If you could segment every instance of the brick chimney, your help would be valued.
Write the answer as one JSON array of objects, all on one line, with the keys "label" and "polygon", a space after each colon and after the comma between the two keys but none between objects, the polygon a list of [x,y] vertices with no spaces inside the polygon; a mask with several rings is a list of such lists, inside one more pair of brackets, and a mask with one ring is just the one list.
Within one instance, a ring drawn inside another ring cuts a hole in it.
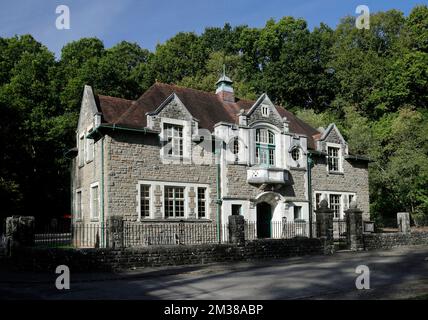
[{"label": "brick chimney", "polygon": [[235,102],[234,91],[232,86],[233,82],[225,73],[225,70],[223,70],[223,74],[221,78],[216,82],[217,90],[216,88],[216,93],[223,101],[228,102]]}]

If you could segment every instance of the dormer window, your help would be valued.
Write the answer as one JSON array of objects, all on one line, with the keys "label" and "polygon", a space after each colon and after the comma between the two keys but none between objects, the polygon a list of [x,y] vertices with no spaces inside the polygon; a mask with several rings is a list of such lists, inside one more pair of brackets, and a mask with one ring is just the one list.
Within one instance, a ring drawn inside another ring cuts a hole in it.
[{"label": "dormer window", "polygon": [[267,117],[269,116],[269,110],[270,112],[269,106],[265,105],[263,105],[262,104],[261,109],[262,116]]},{"label": "dormer window", "polygon": [[259,165],[271,166],[275,166],[275,136],[273,132],[269,130],[265,129],[256,129],[256,160]]},{"label": "dormer window", "polygon": [[336,146],[329,146],[327,147],[328,155],[328,171],[331,172],[341,172],[341,164],[340,147]]},{"label": "dormer window", "polygon": [[167,141],[166,148],[166,155],[176,158],[183,158],[183,126],[172,124],[166,123],[164,124],[164,128],[165,136]]}]

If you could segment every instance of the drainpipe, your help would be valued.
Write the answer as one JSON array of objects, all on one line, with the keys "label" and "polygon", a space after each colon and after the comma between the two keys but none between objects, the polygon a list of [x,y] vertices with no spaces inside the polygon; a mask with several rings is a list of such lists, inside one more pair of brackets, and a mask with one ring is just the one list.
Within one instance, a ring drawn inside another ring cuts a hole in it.
[{"label": "drainpipe", "polygon": [[313,165],[313,161],[311,157],[311,155],[308,151],[307,158],[307,162],[308,182],[308,194],[309,206],[308,204],[309,210],[309,237],[312,238],[313,236],[313,225],[312,227],[313,222],[312,203],[312,187],[311,174],[311,170]]},{"label": "drainpipe", "polygon": [[217,175],[216,184],[217,202],[216,200],[217,208],[216,213],[217,233],[217,240],[220,244],[221,240],[220,226],[221,206],[222,202],[221,197],[221,188],[220,184],[221,174],[221,166],[220,162],[221,158],[221,149],[217,149],[216,144],[214,144],[215,148],[215,160],[217,161],[216,168]]},{"label": "drainpipe", "polygon": [[103,136],[101,139],[101,219],[102,223],[101,228],[101,242],[103,247],[105,247],[105,230],[104,211],[104,141],[105,137]]}]

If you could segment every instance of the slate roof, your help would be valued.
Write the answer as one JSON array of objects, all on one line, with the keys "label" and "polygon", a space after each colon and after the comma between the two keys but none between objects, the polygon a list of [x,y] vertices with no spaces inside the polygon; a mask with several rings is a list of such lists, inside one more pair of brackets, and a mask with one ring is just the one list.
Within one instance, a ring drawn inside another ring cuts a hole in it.
[{"label": "slate roof", "polygon": [[[208,92],[167,84],[157,82],[148,89],[141,97],[134,101],[101,95],[96,95],[96,101],[98,109],[102,114],[103,118],[103,123],[124,126],[134,128],[143,128],[147,126],[147,118],[146,113],[156,110],[172,93],[176,94],[186,107],[193,117],[197,119],[201,128],[206,128],[212,132],[215,124],[219,122],[238,123],[238,114],[242,108],[247,111],[254,105],[255,101],[237,99],[234,103],[222,101],[215,93]],[[281,117],[286,117],[290,123],[290,132],[307,135],[308,137],[308,148],[315,149],[313,135],[319,134],[319,131],[307,124],[282,107],[276,106]]]}]

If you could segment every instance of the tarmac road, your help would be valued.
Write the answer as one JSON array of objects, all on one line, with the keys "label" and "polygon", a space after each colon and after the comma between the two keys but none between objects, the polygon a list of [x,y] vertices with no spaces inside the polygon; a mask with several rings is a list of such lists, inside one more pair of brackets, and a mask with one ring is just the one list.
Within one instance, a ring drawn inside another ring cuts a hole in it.
[{"label": "tarmac road", "polygon": [[[398,248],[391,250],[375,251],[354,253],[350,252],[343,252],[330,256],[314,256],[262,261],[167,268],[151,268],[116,274],[110,273],[76,274],[71,270],[70,282],[70,290],[56,290],[54,269],[51,273],[14,273],[0,270],[0,299],[125,299],[222,299],[231,300],[250,299],[265,300],[288,299],[405,299],[428,293],[428,247],[415,246]],[[370,271],[370,290],[357,290],[355,282],[358,275],[355,268],[360,265],[367,265]]]}]

